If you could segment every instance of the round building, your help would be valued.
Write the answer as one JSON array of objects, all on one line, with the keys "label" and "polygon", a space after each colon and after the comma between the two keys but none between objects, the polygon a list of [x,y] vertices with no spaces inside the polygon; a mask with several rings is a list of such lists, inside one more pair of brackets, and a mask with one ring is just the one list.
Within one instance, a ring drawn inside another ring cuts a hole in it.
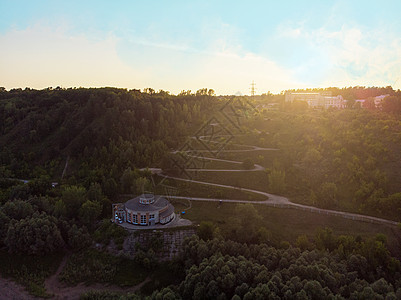
[{"label": "round building", "polygon": [[143,194],[141,195],[129,200],[125,203],[113,204],[113,216],[114,222],[119,223],[127,222],[132,224],[145,226],[157,224],[157,223],[166,224],[173,220],[175,216],[174,207],[167,199],[161,196],[150,194]]}]

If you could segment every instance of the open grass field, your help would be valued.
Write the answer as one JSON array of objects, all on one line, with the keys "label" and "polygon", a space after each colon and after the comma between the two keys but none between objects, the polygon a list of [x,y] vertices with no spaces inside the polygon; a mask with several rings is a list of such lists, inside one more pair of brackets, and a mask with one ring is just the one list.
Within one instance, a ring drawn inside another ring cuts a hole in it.
[{"label": "open grass field", "polygon": [[242,170],[244,169],[242,165],[242,164],[228,162],[222,161],[208,160],[206,157],[203,162],[202,160],[199,164],[198,168],[205,169],[217,169],[215,170],[224,169]]},{"label": "open grass field", "polygon": [[[216,158],[228,160],[239,161],[243,161],[247,159],[251,159],[255,163],[261,164],[262,166],[267,167],[271,166],[273,163],[273,161],[283,155],[280,150],[274,151],[276,150],[254,150],[256,151],[233,152],[220,152]],[[207,153],[202,154],[206,157],[210,157],[214,158],[216,157],[212,155]],[[242,150],[247,148],[243,148]]]},{"label": "open grass field", "polygon": [[[267,199],[262,195],[249,192],[220,187],[203,185],[203,184],[194,183],[181,181],[172,179],[168,179],[168,185],[176,188],[172,191],[172,195],[181,196],[196,197],[207,198],[230,199],[236,199],[252,201],[262,201]],[[208,172],[203,174],[197,175],[192,178],[195,180],[206,181],[220,183],[215,181],[208,181],[209,176],[214,178],[219,176]],[[162,186],[158,186],[155,192],[157,194],[166,194],[166,189]],[[224,175],[220,174],[220,176],[225,177],[228,172],[218,172],[220,173],[224,173]],[[232,185],[229,180],[223,184]],[[242,173],[240,175],[244,176]],[[254,176],[251,178],[255,178]]]},{"label": "open grass field", "polygon": [[[292,209],[286,209],[270,207],[263,205],[255,205],[255,207],[262,217],[262,226],[266,227],[270,232],[274,241],[278,242],[284,240],[295,244],[297,237],[304,234],[312,240],[318,228],[330,227],[336,235],[348,235],[359,236],[366,238],[381,233],[387,236],[388,246],[393,255],[401,257],[401,229],[384,225],[361,222],[334,216],[321,215],[314,213]],[[220,206],[218,202],[192,201],[192,208],[186,212],[185,218],[197,223],[204,221],[210,221],[214,223],[221,229],[222,233],[227,232],[230,228],[229,218],[236,216],[236,204],[224,203]]]},{"label": "open grass field", "polygon": [[193,178],[196,180],[233,186],[244,188],[254,189],[265,192],[269,192],[268,187],[268,174],[263,171],[258,171],[256,172],[250,172],[245,175],[241,172],[221,172],[215,173],[211,172],[206,174],[199,172],[197,176]]}]

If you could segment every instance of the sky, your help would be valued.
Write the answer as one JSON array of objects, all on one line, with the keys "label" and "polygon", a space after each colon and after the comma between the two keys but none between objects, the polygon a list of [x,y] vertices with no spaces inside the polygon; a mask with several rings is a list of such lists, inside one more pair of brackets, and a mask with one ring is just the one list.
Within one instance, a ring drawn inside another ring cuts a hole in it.
[{"label": "sky", "polygon": [[0,0],[0,85],[7,89],[28,87],[39,89],[50,87],[100,87],[109,86],[134,89],[152,88],[157,91],[164,90],[176,94],[183,90],[214,89],[217,94],[249,94],[252,81],[256,82],[256,94],[271,92],[278,93],[284,90],[296,88],[363,86],[392,86],[396,89],[401,89],[401,1],[351,1],[286,1],[254,1],[250,0],[234,1],[205,0],[199,1],[157,0],[105,1],[37,1]]}]

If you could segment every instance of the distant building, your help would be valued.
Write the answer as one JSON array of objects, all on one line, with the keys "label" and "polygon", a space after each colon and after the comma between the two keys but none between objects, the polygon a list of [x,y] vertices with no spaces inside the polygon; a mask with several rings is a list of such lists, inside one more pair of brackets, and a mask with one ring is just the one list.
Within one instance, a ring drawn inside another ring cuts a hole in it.
[{"label": "distant building", "polygon": [[[374,97],[373,96],[374,103],[376,108],[381,109],[382,107],[382,105],[383,99],[391,95],[387,94],[384,94],[386,95],[381,95]],[[365,107],[365,103],[367,99],[359,99],[354,102],[359,103],[360,103],[361,107]]]},{"label": "distant building", "polygon": [[162,224],[166,224],[175,219],[174,206],[170,204],[168,200],[161,196],[150,194],[143,194],[124,203],[120,203],[112,204],[112,211],[113,221],[118,224],[126,222],[131,224],[148,226],[149,225],[153,225],[158,223]]},{"label": "distant building", "polygon": [[286,93],[285,98],[285,102],[289,102],[292,103],[295,101],[306,101],[308,104],[308,106],[313,107],[318,106],[319,101],[320,97],[320,93],[308,93],[304,92],[306,93]]},{"label": "distant building", "polygon": [[387,94],[384,94],[386,95],[381,95],[374,97],[374,101],[376,108],[377,108],[381,109],[382,107],[382,105],[383,99],[391,95]]},{"label": "distant building", "polygon": [[346,102],[341,95],[337,95],[339,96],[324,96],[324,106],[326,109],[329,108],[336,108],[341,109],[346,107]]},{"label": "distant building", "polygon": [[355,104],[358,104],[362,107],[365,101],[365,99],[357,99],[356,101],[355,99]]},{"label": "distant building", "polygon": [[285,97],[285,101],[291,103],[295,101],[303,101],[307,102],[309,107],[316,108],[345,108],[346,102],[341,95],[335,96],[331,96],[331,93],[322,93],[306,92],[304,93],[286,93]]},{"label": "distant building", "polygon": [[255,107],[259,110],[263,110],[262,109],[270,111],[278,111],[279,109],[279,103],[266,103],[262,104],[259,104]]}]

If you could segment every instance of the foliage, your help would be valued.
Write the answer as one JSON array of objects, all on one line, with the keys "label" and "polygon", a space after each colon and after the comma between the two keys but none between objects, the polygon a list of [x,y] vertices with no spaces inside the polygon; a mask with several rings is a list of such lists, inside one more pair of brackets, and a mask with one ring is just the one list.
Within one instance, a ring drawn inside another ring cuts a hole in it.
[{"label": "foliage", "polygon": [[215,229],[213,223],[206,221],[202,221],[199,226],[198,231],[198,235],[200,239],[207,240],[213,239]]},{"label": "foliage", "polygon": [[94,222],[97,220],[100,215],[102,211],[102,207],[100,203],[93,201],[87,200],[86,202],[82,204],[81,208],[79,210],[79,217],[82,223],[92,228],[94,226]]},{"label": "foliage", "polygon": [[[188,270],[185,278],[181,283],[176,297],[201,299],[234,298],[254,299],[259,298],[318,299],[335,297],[346,298],[364,298],[368,294],[375,298],[390,297],[400,288],[401,268],[399,261],[396,267],[389,263],[381,265],[382,270],[378,270],[363,254],[349,254],[342,258],[325,251],[310,250],[303,251],[297,248],[277,249],[263,244],[250,246],[229,241],[215,240],[203,241],[194,236],[187,240],[184,246],[184,260]],[[370,240],[356,246],[354,250],[363,252],[362,248],[369,249]],[[330,243],[330,233],[327,229],[322,232],[318,232],[318,236],[324,235],[324,241]],[[376,251],[372,249],[370,253],[374,256]],[[383,257],[389,258],[387,253]]]},{"label": "foliage", "polygon": [[93,250],[74,254],[70,257],[64,269],[60,275],[61,280],[71,285],[74,285],[80,282],[109,282],[117,274],[117,265],[118,259],[105,253],[100,252]]},{"label": "foliage", "polygon": [[296,246],[302,250],[303,251],[307,250],[311,250],[313,246],[306,235],[301,235],[297,238],[296,242]]},{"label": "foliage", "polygon": [[83,300],[139,300],[142,298],[138,295],[134,294],[130,294],[124,295],[121,293],[105,291],[90,291],[80,295],[80,299]]},{"label": "foliage", "polygon": [[64,269],[60,275],[60,280],[61,280],[70,285],[75,285],[81,282],[92,283],[96,282],[103,283],[109,283],[121,286],[130,286],[135,285],[143,281],[149,274],[149,272],[141,266],[137,264],[132,260],[114,256],[105,252],[97,251],[92,249],[75,253],[70,257]]},{"label": "foliage", "polygon": [[18,253],[39,254],[43,255],[49,253],[51,253],[65,245],[59,230],[56,224],[57,220],[54,218],[43,213],[41,214],[35,214],[31,217],[19,220],[12,220],[9,225],[6,237],[4,241],[9,250],[14,253]]},{"label": "foliage", "polygon": [[63,200],[60,199],[55,203],[54,208],[53,214],[57,217],[66,217],[67,215],[67,209],[65,204]]},{"label": "foliage", "polygon": [[66,206],[63,200],[59,198],[52,198],[48,196],[33,196],[28,201],[18,200],[10,200],[0,207],[0,219],[2,223],[0,234],[0,244],[6,246],[9,252],[14,253],[23,253],[35,255],[43,255],[56,252],[61,248],[66,245],[73,249],[80,249],[85,248],[91,245],[92,241],[87,229],[83,224],[93,227],[100,214],[101,208],[101,204],[87,200],[87,205],[83,205],[76,213],[80,215],[81,223],[74,218],[68,220]]},{"label": "foliage", "polygon": [[125,238],[128,234],[126,230],[119,226],[114,223],[110,222],[110,220],[103,220],[100,225],[98,229],[94,232],[94,238],[96,242],[101,243],[105,245],[109,244],[111,240],[114,240],[116,244],[122,246],[122,244]]},{"label": "foliage", "polygon": [[17,220],[20,220],[29,217],[34,213],[34,209],[30,203],[22,200],[15,200],[11,201],[7,201],[1,208],[1,211],[9,218]]},{"label": "foliage", "polygon": [[67,209],[67,212],[70,217],[75,217],[78,211],[85,201],[86,197],[86,192],[85,188],[78,186],[68,186],[63,190],[62,195],[62,199]]},{"label": "foliage", "polygon": [[43,256],[34,256],[23,254],[14,254],[10,258],[10,254],[0,250],[0,273],[2,277],[10,278],[25,286],[30,294],[40,297],[48,297],[44,286],[44,282],[46,278],[55,272],[64,254],[60,253]]},{"label": "foliage", "polygon": [[254,206],[250,204],[238,204],[235,209],[235,216],[231,217],[230,223],[232,224],[231,229],[230,238],[242,242],[253,243],[257,242],[258,236],[258,230],[261,225],[261,220],[262,218]]},{"label": "foliage", "polygon": [[[400,232],[394,228],[384,225],[356,221],[338,216],[331,216],[293,209],[276,208],[263,205],[259,205],[253,204],[256,210],[260,221],[256,226],[251,225],[250,228],[256,228],[254,232],[249,231],[245,233],[253,236],[251,243],[258,243],[263,242],[275,247],[279,247],[282,240],[288,241],[294,245],[300,235],[306,235],[311,243],[314,240],[317,228],[331,228],[336,235],[348,235],[365,237],[383,233],[387,236],[387,245],[393,255],[399,254],[400,244]],[[238,223],[234,220],[241,217],[241,210],[237,208],[237,204],[225,203],[221,205],[211,202],[203,202],[193,201],[191,209],[187,211],[185,217],[198,224],[204,221],[212,222],[216,228],[215,233],[215,238],[218,231],[224,239],[236,240],[235,229]],[[260,232],[264,227],[267,232],[267,239]],[[227,218],[222,218],[222,216],[231,216]],[[237,241],[244,241],[242,237]]]},{"label": "foliage", "polygon": [[269,189],[271,192],[280,194],[281,193],[285,190],[285,171],[281,170],[273,169],[269,174]]},{"label": "foliage", "polygon": [[10,219],[1,209],[0,211],[0,224],[2,224],[0,227],[0,245],[2,245],[7,234],[8,227],[9,221],[10,223]]},{"label": "foliage", "polygon": [[[401,127],[400,115],[377,111],[343,109],[339,110],[296,112],[266,112],[265,117],[271,121],[259,125],[259,130],[264,130],[271,133],[269,146],[279,148],[280,152],[273,158],[269,158],[270,153],[261,154],[264,158],[261,163],[270,170],[268,183],[269,191],[286,195],[292,200],[327,208],[345,210],[399,220],[400,216],[400,201],[395,200],[400,189],[401,185],[397,178],[401,165],[399,131]],[[261,137],[255,136],[248,144],[255,144]],[[260,182],[256,188],[266,190]]]},{"label": "foliage", "polygon": [[[131,285],[144,279],[151,270],[157,272],[151,251],[139,250],[135,261],[112,257],[108,254],[85,249],[92,243],[87,227],[96,241],[106,245],[113,239],[120,248],[127,233],[124,229],[106,220],[98,224],[100,217],[109,217],[111,200],[116,200],[119,193],[140,193],[151,188],[149,172],[139,170],[146,167],[171,168],[171,149],[179,149],[186,137],[196,131],[230,97],[215,98],[212,90],[203,89],[195,93],[184,91],[178,96],[150,89],[145,91],[105,88],[101,89],[13,90],[0,92],[0,204],[0,245],[4,244],[11,253],[38,254],[29,258],[40,263],[41,255],[55,253],[65,244],[72,249],[83,251],[72,256],[62,277],[68,283],[99,281]],[[324,226],[311,236],[310,231],[318,224],[339,223],[360,228],[346,231],[361,231],[361,224],[342,219],[313,215],[313,222],[305,224],[304,219],[312,219],[307,212],[285,212],[247,205],[235,207],[224,204],[218,207],[206,206],[206,212],[197,210],[202,204],[194,203],[186,215],[201,223],[198,233],[201,239],[194,237],[185,244],[183,258],[175,264],[186,277],[180,284],[156,291],[150,296],[156,299],[203,298],[223,299],[284,298],[401,298],[400,260],[390,256],[388,245],[395,245],[381,235],[369,238],[340,234]],[[388,88],[355,88],[327,89],[350,100],[346,110],[311,111],[304,103],[283,104],[280,111],[262,111],[240,126],[246,134],[239,137],[242,143],[279,148],[274,152],[221,153],[228,159],[244,161],[243,168],[251,169],[255,161],[268,171],[244,176],[239,172],[225,176],[218,174],[200,174],[198,178],[237,186],[239,190],[225,191],[204,187],[206,196],[232,198],[249,196],[239,192],[240,187],[251,188],[287,195],[293,200],[324,207],[382,216],[400,221],[401,201],[401,184],[397,179],[400,167],[400,93]],[[31,288],[43,296],[43,275],[38,276],[27,267],[13,275],[33,284]],[[383,101],[381,112],[371,98],[380,94],[392,94]],[[283,95],[263,95],[256,99],[263,101],[283,100]],[[366,110],[354,108],[353,99],[366,99]],[[53,180],[58,181],[66,165],[64,178],[57,188],[50,187]],[[364,232],[373,232],[372,225],[364,224]],[[183,191],[189,193],[194,191],[188,183]],[[154,281],[148,288],[164,286]],[[292,247],[287,239],[296,244],[300,249]],[[9,275],[12,266],[5,263]],[[376,232],[386,231],[381,226]]]},{"label": "foliage", "polygon": [[142,266],[143,267],[148,270],[154,270],[157,266],[158,263],[156,257],[155,259],[155,254],[154,250],[150,248],[149,250],[145,252],[146,251],[140,250],[142,249],[137,250],[134,259],[135,263]]},{"label": "foliage", "polygon": [[68,244],[72,249],[77,250],[78,250],[89,247],[92,243],[92,239],[91,237],[85,228],[78,228],[76,224],[75,224],[69,229],[68,234]]},{"label": "foliage", "polygon": [[[15,178],[40,178],[41,175],[53,177],[61,175],[67,158],[69,162],[66,176],[73,173],[87,189],[93,183],[99,183],[103,191],[108,197],[115,197],[116,188],[125,170],[146,167],[152,164],[158,164],[169,148],[174,147],[193,129],[198,127],[208,115],[220,104],[213,92],[185,93],[175,96],[162,91],[153,93],[113,88],[91,89],[81,89],[33,90],[29,89],[5,91],[0,94],[0,133],[0,145],[4,146],[0,152],[0,157],[2,168],[0,173]],[[46,162],[42,167],[45,174],[35,171],[35,164]],[[44,189],[38,189],[35,193],[43,193]]]}]

